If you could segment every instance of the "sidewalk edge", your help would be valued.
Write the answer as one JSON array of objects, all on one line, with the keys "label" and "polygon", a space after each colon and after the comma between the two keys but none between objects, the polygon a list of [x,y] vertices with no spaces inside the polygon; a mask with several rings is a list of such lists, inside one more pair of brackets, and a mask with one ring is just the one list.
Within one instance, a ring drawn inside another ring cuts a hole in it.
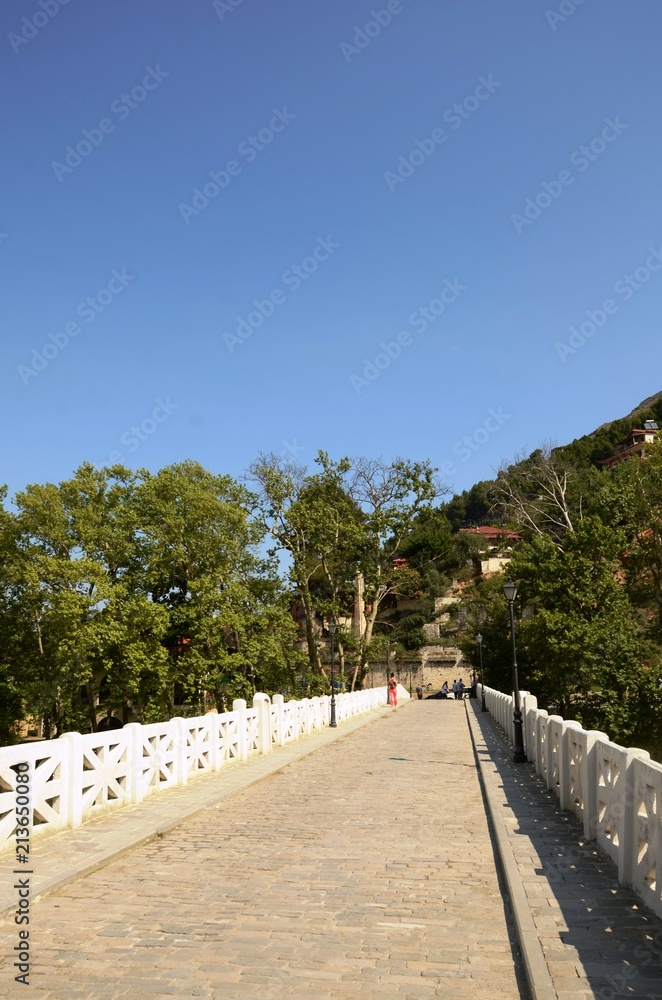
[{"label": "sidewalk edge", "polygon": [[500,860],[510,897],[518,939],[533,1000],[558,1000],[531,912],[528,900],[500,809],[492,788],[492,779],[479,756],[475,729],[479,725],[474,713],[465,702],[468,724],[475,756],[492,824]]}]

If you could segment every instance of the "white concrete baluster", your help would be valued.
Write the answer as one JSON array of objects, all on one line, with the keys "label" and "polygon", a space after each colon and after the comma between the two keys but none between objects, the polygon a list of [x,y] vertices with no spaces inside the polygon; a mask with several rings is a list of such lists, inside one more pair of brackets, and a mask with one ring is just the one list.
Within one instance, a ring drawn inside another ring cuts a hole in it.
[{"label": "white concrete baluster", "polygon": [[[635,767],[639,760],[650,761],[650,756],[646,751],[636,748],[628,748],[625,752],[625,772],[620,804],[623,809],[623,823],[622,827],[623,837],[622,849],[619,853],[619,880],[623,886],[631,887],[633,885],[637,860],[638,804],[635,794]],[[658,865],[662,863],[662,859],[657,858]]]},{"label": "white concrete baluster", "polygon": [[171,729],[173,736],[175,786],[181,786],[186,785],[188,781],[187,740],[187,733],[185,719],[177,717],[170,720],[168,725]]},{"label": "white concrete baluster", "polygon": [[63,753],[61,766],[62,772],[61,787],[65,800],[62,810],[67,825],[73,827],[80,826],[83,820],[82,805],[83,749],[82,735],[77,732],[63,734],[59,739],[63,746]]},{"label": "white concrete baluster", "polygon": [[143,726],[138,723],[132,723],[125,726],[122,733],[126,734],[128,763],[127,772],[127,798],[130,803],[136,804],[142,801],[144,797],[143,776],[143,741],[142,736]]},{"label": "white concrete baluster", "polygon": [[263,754],[271,752],[272,748],[271,715],[271,702],[269,696],[265,694],[255,693],[253,700],[253,708],[257,709],[258,729],[258,752]]},{"label": "white concrete baluster", "polygon": [[233,706],[232,710],[236,717],[238,740],[238,760],[247,760],[248,756],[248,743],[247,720],[246,716],[247,704],[245,700],[236,698],[233,702]]},{"label": "white concrete baluster", "polygon": [[580,724],[573,720],[562,722],[559,749],[559,796],[561,808],[568,811],[574,811],[574,802],[572,794],[573,778],[570,772],[571,752],[569,742],[569,733],[574,730],[581,730]]},{"label": "white concrete baluster", "polygon": [[597,743],[601,740],[608,740],[607,736],[599,731],[587,731],[585,737],[585,752],[582,770],[582,785],[584,792],[584,807],[583,818],[584,834],[587,839],[595,840],[597,836],[598,812],[598,799],[597,792],[598,788]]},{"label": "white concrete baluster", "polygon": [[284,709],[284,698],[282,694],[275,694],[272,699],[272,703],[276,710],[276,744],[279,746],[283,746],[285,742]]},{"label": "white concrete baluster", "polygon": [[219,771],[223,764],[223,756],[221,747],[220,728],[220,719],[217,711],[211,711],[206,714],[205,718],[209,720],[210,756],[211,767],[212,771]]}]

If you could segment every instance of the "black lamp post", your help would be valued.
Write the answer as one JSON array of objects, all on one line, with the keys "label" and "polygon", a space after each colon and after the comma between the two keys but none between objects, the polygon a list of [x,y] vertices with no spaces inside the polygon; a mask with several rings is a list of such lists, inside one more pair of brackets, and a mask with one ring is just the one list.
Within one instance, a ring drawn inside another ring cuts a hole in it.
[{"label": "black lamp post", "polygon": [[336,627],[335,622],[329,622],[329,631],[331,643],[331,687],[330,718],[330,727],[337,728],[336,715],[335,686],[334,674],[335,654],[335,647],[334,642]]},{"label": "black lamp post", "polygon": [[487,712],[484,688],[483,667],[482,648],[483,638],[482,634],[479,633],[476,638],[479,650],[480,675],[481,691],[481,712]]},{"label": "black lamp post", "polygon": [[518,763],[526,762],[523,739],[522,718],[519,690],[514,619],[514,601],[517,595],[517,587],[510,578],[504,586],[504,593],[508,602],[511,632],[514,700],[514,749],[513,762]]},{"label": "black lamp post", "polygon": [[386,682],[387,700],[387,704],[390,704],[389,691],[389,674],[390,652],[390,643],[388,640],[385,647],[386,649]]}]

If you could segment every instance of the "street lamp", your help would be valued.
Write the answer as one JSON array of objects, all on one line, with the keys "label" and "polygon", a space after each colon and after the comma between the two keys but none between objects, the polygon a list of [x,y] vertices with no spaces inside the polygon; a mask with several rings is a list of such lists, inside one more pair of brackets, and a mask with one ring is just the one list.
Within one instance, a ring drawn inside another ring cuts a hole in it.
[{"label": "street lamp", "polygon": [[390,643],[388,640],[385,645],[386,653],[386,682],[387,704],[391,705],[390,704],[389,689],[389,673],[390,651]]},{"label": "street lamp", "polygon": [[523,740],[522,719],[519,690],[514,619],[514,601],[517,595],[517,587],[510,578],[504,586],[504,593],[508,602],[510,622],[512,647],[512,658],[514,701],[514,751],[513,762],[518,763],[526,762]]},{"label": "street lamp", "polygon": [[476,638],[479,650],[480,673],[481,691],[481,712],[487,712],[484,686],[483,669],[482,646],[483,640],[483,636],[479,633]]},{"label": "street lamp", "polygon": [[330,718],[330,727],[337,728],[336,715],[335,687],[334,676],[335,652],[334,642],[336,627],[335,622],[330,622],[328,627],[331,641],[331,687]]}]

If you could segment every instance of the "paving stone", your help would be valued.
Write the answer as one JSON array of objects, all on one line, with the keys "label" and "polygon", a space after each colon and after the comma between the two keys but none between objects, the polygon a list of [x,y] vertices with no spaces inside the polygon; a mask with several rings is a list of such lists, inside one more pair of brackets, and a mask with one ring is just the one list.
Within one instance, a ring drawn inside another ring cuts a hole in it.
[{"label": "paving stone", "polygon": [[[81,880],[42,898],[35,906],[35,943],[64,959],[75,954],[77,960],[52,966],[47,980],[34,979],[33,993],[58,996],[102,994],[223,998],[289,998],[423,998],[446,995],[447,985],[468,1000],[522,1000],[523,973],[502,896],[463,703],[413,702],[355,730],[188,820]],[[6,954],[14,931],[0,926],[0,955]]]}]

